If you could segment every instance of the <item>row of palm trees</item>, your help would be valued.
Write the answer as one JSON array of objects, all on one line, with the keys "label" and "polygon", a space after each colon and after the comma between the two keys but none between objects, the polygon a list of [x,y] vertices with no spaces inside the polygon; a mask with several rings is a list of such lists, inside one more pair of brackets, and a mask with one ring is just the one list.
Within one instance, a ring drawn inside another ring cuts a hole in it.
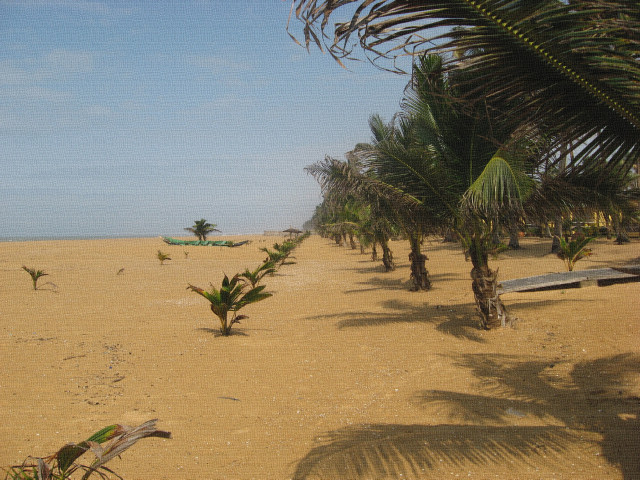
[{"label": "row of palm trees", "polygon": [[[585,104],[585,90],[580,93],[581,108],[572,104],[575,98],[557,98],[554,116],[545,110],[552,107],[546,96],[563,85],[565,93],[575,93],[576,85],[584,90],[584,82],[569,73],[566,79],[556,73],[546,88],[533,81],[531,91],[514,94],[522,82],[505,79],[503,88],[512,93],[506,95],[488,75],[486,63],[495,62],[497,33],[484,19],[465,30],[451,30],[448,46],[456,46],[455,55],[429,54],[414,57],[412,76],[401,104],[401,110],[388,124],[376,115],[370,118],[372,142],[357,145],[344,162],[328,157],[306,169],[319,181],[324,193],[324,214],[331,211],[343,232],[357,222],[339,216],[359,210],[367,234],[379,233],[388,239],[395,227],[410,240],[413,289],[429,289],[430,283],[420,247],[425,234],[452,232],[461,240],[472,263],[472,286],[485,329],[507,324],[510,320],[496,291],[498,274],[489,267],[488,255],[495,246],[496,233],[504,227],[513,233],[525,221],[547,222],[589,212],[604,212],[616,219],[637,215],[638,190],[629,188],[639,136],[629,109],[612,116],[610,104],[603,107],[601,91],[585,88],[595,96],[590,104]],[[615,52],[615,59],[631,61],[630,71],[614,73],[629,76],[614,81],[609,96],[619,89],[623,100],[635,108],[633,94],[637,89],[626,90],[618,88],[639,73],[636,58],[640,57],[640,50]],[[549,17],[574,10],[559,7],[558,2],[535,2],[540,12],[529,9],[529,19],[538,14],[555,26]],[[366,40],[371,31],[364,29],[355,16],[353,23],[339,25],[335,33],[345,39],[356,30]],[[526,50],[500,53],[509,71],[515,71]],[[550,74],[550,67],[535,48],[528,68],[539,68],[538,75]],[[521,12],[514,6],[513,10],[497,12],[514,16],[501,22],[513,29]],[[388,22],[397,22],[404,2],[394,2],[396,9]],[[371,23],[382,22],[383,10],[377,10],[377,16],[369,12],[366,16]],[[612,81],[596,66],[591,73],[601,73],[600,84],[605,86]],[[428,4],[406,10],[433,15]],[[607,14],[622,22],[614,13],[599,9],[598,21],[604,22]],[[534,105],[543,110],[536,119],[530,113]],[[319,7],[315,1],[314,6],[331,13],[330,1]],[[594,20],[580,13],[582,26]],[[313,17],[305,17],[308,29],[313,26]],[[598,53],[598,40],[588,44]],[[488,6],[499,8],[498,2],[482,2]],[[630,123],[623,132],[619,131],[624,120]],[[572,53],[573,62],[582,59]],[[467,3],[451,1],[434,4]],[[443,6],[438,15],[448,12]],[[378,2],[376,8],[389,2]]]}]

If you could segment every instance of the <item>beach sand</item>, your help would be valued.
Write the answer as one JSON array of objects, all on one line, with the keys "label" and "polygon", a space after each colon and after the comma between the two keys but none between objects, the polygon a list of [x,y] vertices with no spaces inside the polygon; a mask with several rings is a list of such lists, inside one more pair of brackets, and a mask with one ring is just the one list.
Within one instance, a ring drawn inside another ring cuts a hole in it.
[{"label": "beach sand", "polygon": [[[168,246],[160,238],[0,243],[0,466],[20,463],[28,455],[45,456],[68,442],[83,440],[101,427],[115,423],[135,425],[157,417],[159,429],[172,431],[173,439],[144,439],[107,465],[128,479],[232,479],[533,478],[599,479],[640,478],[640,283],[504,294],[505,306],[520,319],[514,327],[487,332],[479,329],[470,284],[470,268],[458,246],[433,239],[424,244],[434,289],[420,293],[409,292],[408,242],[391,243],[398,269],[387,274],[367,256],[312,235],[295,250],[295,264],[284,266],[264,283],[274,296],[242,310],[249,316],[226,338],[216,335],[218,324],[205,299],[186,289],[188,282],[203,288],[247,267],[255,268],[266,256],[258,248],[271,246],[279,237],[214,237],[253,242],[237,248]],[[550,239],[524,238],[522,250],[505,252],[490,263],[504,280],[565,270],[562,262],[549,252]],[[577,263],[578,270],[640,262],[640,241],[620,246],[601,238],[593,244],[594,255]],[[36,292],[21,265],[46,270]],[[155,256],[159,249],[172,255],[163,266]]]}]

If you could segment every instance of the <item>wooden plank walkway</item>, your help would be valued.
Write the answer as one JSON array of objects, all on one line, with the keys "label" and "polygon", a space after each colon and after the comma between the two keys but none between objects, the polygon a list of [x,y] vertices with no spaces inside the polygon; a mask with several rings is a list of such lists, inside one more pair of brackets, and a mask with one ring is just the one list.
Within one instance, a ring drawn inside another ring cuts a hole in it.
[{"label": "wooden plank walkway", "polygon": [[627,265],[622,267],[595,269],[558,273],[554,273],[517,279],[502,281],[497,290],[499,294],[522,291],[529,291],[564,288],[572,288],[596,285],[603,285],[620,282],[633,281],[640,281],[640,265]]}]

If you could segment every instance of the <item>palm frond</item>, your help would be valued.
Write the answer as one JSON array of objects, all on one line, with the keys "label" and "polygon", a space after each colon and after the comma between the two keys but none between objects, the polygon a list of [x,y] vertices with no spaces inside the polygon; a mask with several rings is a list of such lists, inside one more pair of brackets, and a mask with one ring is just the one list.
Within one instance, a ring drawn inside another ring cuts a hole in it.
[{"label": "palm frond", "polygon": [[[314,30],[317,43],[321,40],[336,58],[349,58],[358,44],[373,62],[384,66],[384,60],[393,60],[399,56],[435,53],[445,55],[445,71],[460,74],[457,81],[464,85],[465,97],[469,102],[486,101],[489,107],[519,126],[536,124],[556,139],[551,150],[558,152],[569,140],[586,147],[572,159],[572,168],[581,169],[593,164],[607,165],[610,170],[627,171],[640,155],[640,86],[640,9],[634,0],[579,0],[568,2],[542,0],[534,2],[522,0],[456,0],[421,2],[395,0],[367,1],[295,0],[297,17],[301,20],[305,34]],[[332,26],[329,19],[345,13],[350,19],[339,18]]]},{"label": "palm frond", "polygon": [[511,211],[518,214],[522,211],[522,203],[531,187],[532,181],[519,170],[514,168],[505,158],[502,151],[497,153],[486,165],[483,171],[464,194],[462,201],[465,207],[492,218],[506,211]]},{"label": "palm frond", "polygon": [[421,207],[422,202],[415,197],[390,184],[373,177],[354,171],[348,164],[328,156],[324,160],[304,168],[319,182],[323,191],[331,190],[340,192],[344,195],[356,194],[374,202],[381,198],[387,199],[391,203],[409,208]]}]

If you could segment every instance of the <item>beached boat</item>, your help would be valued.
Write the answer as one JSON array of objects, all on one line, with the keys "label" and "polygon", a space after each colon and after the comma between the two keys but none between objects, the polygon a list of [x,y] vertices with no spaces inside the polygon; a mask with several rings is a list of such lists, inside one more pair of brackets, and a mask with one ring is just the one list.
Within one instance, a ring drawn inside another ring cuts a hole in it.
[{"label": "beached boat", "polygon": [[170,237],[161,237],[165,243],[170,245],[191,246],[216,246],[235,247],[243,245],[249,242],[248,240],[239,242],[235,242],[228,240],[183,240],[177,239]]}]

